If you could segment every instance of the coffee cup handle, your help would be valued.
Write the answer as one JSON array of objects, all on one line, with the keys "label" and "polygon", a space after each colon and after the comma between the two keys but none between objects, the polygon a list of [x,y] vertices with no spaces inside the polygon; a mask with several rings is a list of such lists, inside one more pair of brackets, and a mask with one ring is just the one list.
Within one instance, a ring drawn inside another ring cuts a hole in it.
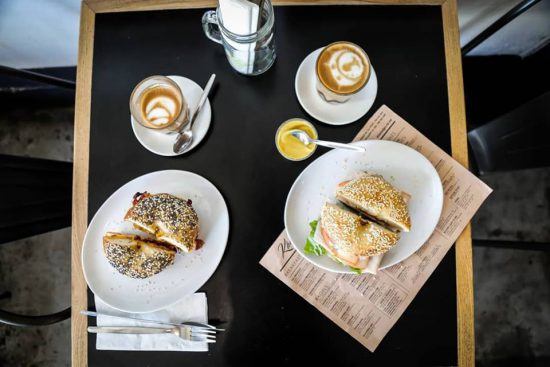
[{"label": "coffee cup handle", "polygon": [[217,43],[222,44],[220,29],[219,28],[217,15],[216,11],[212,10],[204,13],[202,20],[202,24],[205,35],[211,40]]}]

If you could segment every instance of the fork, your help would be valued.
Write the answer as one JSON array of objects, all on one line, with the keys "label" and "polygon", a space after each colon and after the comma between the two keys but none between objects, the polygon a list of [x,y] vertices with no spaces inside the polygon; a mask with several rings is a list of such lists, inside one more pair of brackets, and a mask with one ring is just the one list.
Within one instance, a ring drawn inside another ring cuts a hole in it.
[{"label": "fork", "polygon": [[88,332],[97,334],[100,333],[125,334],[172,334],[186,341],[198,342],[215,343],[216,341],[215,331],[209,330],[196,330],[191,327],[185,326],[174,326],[169,328],[147,327],[130,327],[108,326],[88,326]]}]

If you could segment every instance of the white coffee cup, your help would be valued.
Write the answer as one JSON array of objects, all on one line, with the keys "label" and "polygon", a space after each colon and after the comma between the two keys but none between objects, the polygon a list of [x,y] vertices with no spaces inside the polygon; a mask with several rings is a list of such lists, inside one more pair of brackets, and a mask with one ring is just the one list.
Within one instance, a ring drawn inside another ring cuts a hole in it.
[{"label": "white coffee cup", "polygon": [[361,90],[368,83],[371,72],[371,67],[369,59],[365,51],[359,46],[353,43],[345,41],[338,41],[330,44],[323,48],[316,61],[316,86],[319,93],[327,102],[344,103]]}]

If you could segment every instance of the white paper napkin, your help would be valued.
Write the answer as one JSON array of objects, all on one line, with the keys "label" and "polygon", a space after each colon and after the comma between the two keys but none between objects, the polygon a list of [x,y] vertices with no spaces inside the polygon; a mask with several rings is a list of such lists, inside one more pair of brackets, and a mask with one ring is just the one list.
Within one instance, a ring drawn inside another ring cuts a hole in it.
[{"label": "white paper napkin", "polygon": [[[258,19],[260,10],[258,5],[246,0],[219,0],[219,5],[223,24],[226,29],[237,35],[248,35],[254,33],[258,30]],[[238,71],[247,74],[253,72],[254,60],[255,55],[254,51],[256,44],[255,42],[249,43],[239,43],[229,39],[222,34],[228,43],[238,51],[233,54],[233,65],[237,67]]]},{"label": "white paper napkin", "polygon": [[[181,351],[204,352],[208,351],[208,347],[207,343],[185,341],[174,335],[167,334],[143,335],[121,334],[103,334],[97,334],[96,345],[96,350],[103,350],[154,351]],[[129,316],[137,317],[167,322],[174,322],[191,321],[208,323],[207,302],[205,293],[196,293],[189,296],[175,304],[162,310],[150,313],[138,314],[127,313],[111,308],[96,296],[95,303],[97,312],[102,312],[114,315]],[[99,316],[97,319],[97,326],[155,326],[154,324],[116,318],[105,316]]]}]

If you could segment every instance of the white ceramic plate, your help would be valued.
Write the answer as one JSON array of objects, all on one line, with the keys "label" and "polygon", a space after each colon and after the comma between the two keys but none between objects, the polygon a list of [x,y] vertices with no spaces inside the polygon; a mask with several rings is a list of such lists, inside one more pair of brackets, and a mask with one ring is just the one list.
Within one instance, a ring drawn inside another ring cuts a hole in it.
[{"label": "white ceramic plate", "polygon": [[337,184],[354,176],[358,171],[367,171],[379,174],[397,188],[410,194],[409,211],[411,217],[412,227],[411,231],[402,235],[398,243],[384,255],[380,268],[385,268],[401,262],[420,248],[434,231],[440,217],[443,203],[443,192],[439,175],[428,159],[410,147],[392,141],[374,140],[353,143],[363,146],[368,150],[364,153],[345,150],[332,150],[312,162],[297,178],[290,191],[287,198],[284,217],[286,230],[292,243],[301,255],[319,267],[333,272],[344,273],[352,273],[349,268],[332,260],[327,256],[316,256],[305,254],[303,248],[310,230],[309,222],[318,219],[322,205],[328,200],[335,202],[334,191]]},{"label": "white ceramic plate", "polygon": [[[211,107],[208,99],[207,99],[193,126],[193,141],[191,145],[184,153],[173,153],[173,147],[176,138],[176,134],[168,134],[155,131],[144,127],[138,123],[130,116],[132,128],[137,139],[145,148],[153,153],[163,156],[175,156],[187,153],[196,147],[206,135],[210,126],[211,118]],[[199,85],[190,79],[180,76],[167,76],[177,83],[181,90],[192,112],[198,103],[203,90]]]},{"label": "white ceramic plate", "polygon": [[316,84],[315,65],[317,57],[323,48],[319,48],[311,53],[303,60],[298,69],[295,79],[295,91],[299,102],[306,112],[314,118],[327,124],[334,125],[343,125],[351,123],[359,119],[367,113],[374,103],[377,93],[377,77],[374,68],[371,64],[372,74],[366,86],[349,100],[344,103],[329,103],[322,99],[316,88]]},{"label": "white ceramic plate", "polygon": [[[171,170],[150,173],[139,177],[127,183],[110,196],[96,213],[89,225],[83,244],[82,261],[85,278],[92,292],[112,307],[122,311],[139,313],[150,312],[164,308],[195,292],[207,281],[217,268],[225,249],[229,231],[229,215],[225,201],[214,185],[204,178],[191,172]],[[169,193],[179,197],[191,199],[200,221],[200,231],[199,238],[205,241],[203,248],[188,254],[178,254],[173,265],[169,266],[160,273],[145,279],[134,279],[118,273],[109,263],[102,251],[102,238],[106,231],[144,235],[133,228],[131,224],[122,219],[130,206],[134,193],[146,191],[153,193]]]}]

